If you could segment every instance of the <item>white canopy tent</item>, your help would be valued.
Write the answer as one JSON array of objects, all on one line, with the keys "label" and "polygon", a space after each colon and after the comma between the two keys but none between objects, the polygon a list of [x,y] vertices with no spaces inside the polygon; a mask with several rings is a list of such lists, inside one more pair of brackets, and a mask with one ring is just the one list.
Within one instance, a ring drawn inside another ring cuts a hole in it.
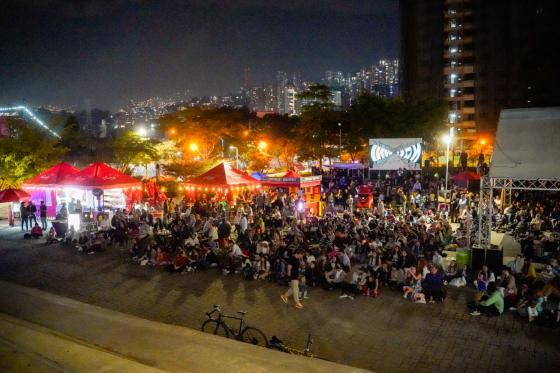
[{"label": "white canopy tent", "polygon": [[482,178],[480,194],[479,215],[480,220],[478,236],[478,245],[487,250],[490,246],[490,241],[493,193],[494,189],[525,190],[560,191],[560,107],[542,108],[508,109],[501,111],[494,146],[494,151],[490,165],[489,175]]}]

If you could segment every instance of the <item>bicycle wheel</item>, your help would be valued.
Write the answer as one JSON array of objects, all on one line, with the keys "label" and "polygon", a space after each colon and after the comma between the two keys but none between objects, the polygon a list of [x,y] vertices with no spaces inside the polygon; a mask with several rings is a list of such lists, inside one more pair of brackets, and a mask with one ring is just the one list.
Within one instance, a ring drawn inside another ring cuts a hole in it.
[{"label": "bicycle wheel", "polygon": [[268,347],[268,340],[262,331],[258,330],[257,328],[251,327],[246,327],[241,334],[241,341],[255,345],[264,347]]},{"label": "bicycle wheel", "polygon": [[212,334],[224,337],[229,338],[229,334],[227,330],[221,323],[216,320],[215,320],[210,319],[205,321],[202,325],[201,329],[203,332]]}]

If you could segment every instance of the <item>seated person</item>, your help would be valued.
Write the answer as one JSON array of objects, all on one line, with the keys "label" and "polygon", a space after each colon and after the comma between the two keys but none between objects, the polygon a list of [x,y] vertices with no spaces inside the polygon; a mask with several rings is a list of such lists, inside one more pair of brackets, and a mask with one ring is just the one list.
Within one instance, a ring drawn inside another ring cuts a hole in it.
[{"label": "seated person", "polygon": [[484,265],[483,265],[481,270],[478,273],[477,278],[474,282],[474,283],[477,288],[479,292],[485,292],[487,288],[487,286],[491,283],[495,283],[495,276],[493,272],[489,270],[488,266]]},{"label": "seated person", "polygon": [[525,300],[520,303],[517,309],[519,315],[524,318],[528,318],[528,322],[533,322],[543,311],[544,299],[543,290],[538,286],[533,286],[529,291],[528,295]]},{"label": "seated person", "polygon": [[545,285],[543,291],[543,296],[547,298],[549,297],[553,297],[557,299],[558,300],[560,300],[560,276],[557,275],[557,276],[553,278],[550,282]]},{"label": "seated person", "polygon": [[332,290],[340,287],[346,276],[347,271],[341,265],[337,263],[331,271],[325,273],[325,277],[324,288],[327,290]]},{"label": "seated person", "polygon": [[449,264],[445,270],[445,281],[449,282],[457,276],[458,269],[456,260],[451,260]]},{"label": "seated person", "polygon": [[188,256],[186,251],[182,248],[180,248],[179,252],[175,257],[173,260],[172,264],[169,265],[168,269],[172,272],[181,272],[185,271],[186,268],[188,263]]},{"label": "seated person", "polygon": [[256,270],[255,275],[255,279],[263,280],[267,280],[270,274],[270,263],[268,260],[265,255],[256,254],[256,265],[255,263]]},{"label": "seated person", "polygon": [[38,239],[38,238],[43,236],[43,229],[37,224],[39,223],[35,223],[34,227],[31,230],[31,237]]},{"label": "seated person", "polygon": [[155,265],[168,265],[169,263],[169,254],[160,247],[157,247],[154,262]]},{"label": "seated person", "polygon": [[340,298],[349,298],[353,299],[356,295],[360,293],[360,285],[361,283],[363,288],[363,281],[365,278],[364,268],[353,267],[349,272],[347,277],[347,281],[342,282],[340,285],[341,290],[341,294]]},{"label": "seated person", "polygon": [[517,292],[518,292],[516,283],[515,278],[511,272],[511,270],[509,267],[505,267],[502,271],[501,287],[503,288],[504,298],[505,303],[508,308],[514,306],[517,302],[518,296]]},{"label": "seated person", "polygon": [[57,243],[58,241],[54,227],[51,227],[48,232],[46,240],[46,244]]},{"label": "seated person", "polygon": [[481,301],[468,307],[471,309],[470,315],[477,316],[483,314],[489,317],[502,315],[504,308],[504,301],[503,297],[501,293],[497,288],[495,282],[490,282],[487,287],[485,294],[481,299]]},{"label": "seated person", "polygon": [[403,284],[404,286],[404,273],[403,269],[398,267],[396,264],[392,264],[391,267],[390,278],[389,287],[392,289],[402,290]]},{"label": "seated person", "polygon": [[438,271],[438,267],[434,265],[429,265],[429,272],[426,276],[422,283],[422,287],[424,295],[427,300],[432,303],[436,300],[442,302],[445,296],[443,288],[443,284],[444,280],[443,275]]}]

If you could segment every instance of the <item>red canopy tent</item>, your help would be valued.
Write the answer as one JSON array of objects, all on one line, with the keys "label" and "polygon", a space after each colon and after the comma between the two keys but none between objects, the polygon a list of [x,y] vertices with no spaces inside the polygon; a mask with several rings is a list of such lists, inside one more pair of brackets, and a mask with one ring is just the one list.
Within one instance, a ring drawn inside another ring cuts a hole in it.
[{"label": "red canopy tent", "polygon": [[0,191],[0,203],[13,202],[26,201],[30,199],[32,197],[28,193],[20,189],[16,189],[11,188]]},{"label": "red canopy tent", "polygon": [[141,188],[142,182],[133,177],[125,174],[101,162],[90,165],[79,172],[65,177],[60,183],[61,186],[74,187],[82,189],[105,189],[128,188]]},{"label": "red canopy tent", "polygon": [[[31,195],[20,189],[16,189],[11,188],[0,191],[0,203],[16,202],[25,201],[31,199]],[[14,226],[13,206],[8,206],[8,220],[10,226]]]},{"label": "red canopy tent", "polygon": [[43,200],[47,206],[47,216],[52,217],[56,216],[57,194],[60,194],[60,190],[62,187],[60,184],[62,180],[69,176],[80,172],[79,169],[65,162],[62,162],[55,165],[33,177],[23,182],[23,188],[31,194],[31,200],[37,205]]},{"label": "red canopy tent", "polygon": [[58,164],[23,182],[24,188],[42,187],[43,188],[53,188],[57,187],[62,180],[68,176],[80,172],[79,169],[65,162],[62,162]]},{"label": "red canopy tent", "polygon": [[452,181],[459,185],[466,186],[468,187],[470,181],[479,181],[481,177],[477,174],[472,172],[467,171],[463,171],[451,177]]},{"label": "red canopy tent", "polygon": [[468,171],[463,171],[451,177],[452,180],[458,182],[456,181],[461,182],[476,181],[480,180],[480,176],[478,174]]},{"label": "red canopy tent", "polygon": [[185,183],[187,190],[213,190],[226,190],[229,188],[255,188],[260,186],[261,182],[244,172],[234,168],[224,163],[221,163],[203,174],[191,179]]},{"label": "red canopy tent", "polygon": [[[101,162],[97,162],[85,168],[79,172],[68,176],[61,181],[60,185],[66,188],[70,188],[82,190],[95,190],[100,189],[104,191],[103,197],[105,207],[110,199],[116,200],[122,198],[117,195],[121,189],[126,198],[126,204],[127,208],[131,207],[133,202],[142,199],[142,182],[132,177]],[[114,206],[116,204],[108,203],[109,206]]]}]

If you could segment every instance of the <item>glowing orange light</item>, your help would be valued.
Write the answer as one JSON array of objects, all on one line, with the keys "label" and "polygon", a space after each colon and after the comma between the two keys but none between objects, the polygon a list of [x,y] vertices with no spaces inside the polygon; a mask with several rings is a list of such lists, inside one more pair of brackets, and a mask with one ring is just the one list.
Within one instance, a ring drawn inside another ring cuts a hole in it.
[{"label": "glowing orange light", "polygon": [[170,132],[172,135],[176,134],[176,131],[173,127],[170,131]]},{"label": "glowing orange light", "polygon": [[266,141],[262,140],[260,142],[259,140],[258,147],[261,151],[262,150],[266,149],[268,147],[268,143]]},{"label": "glowing orange light", "polygon": [[486,140],[485,139],[481,139],[480,142],[481,145],[485,145],[486,144]]},{"label": "glowing orange light", "polygon": [[246,136],[248,136],[249,135],[249,131],[247,130],[246,130],[242,133]]},{"label": "glowing orange light", "polygon": [[190,150],[194,152],[198,150],[198,145],[195,143],[191,143],[189,146]]}]

